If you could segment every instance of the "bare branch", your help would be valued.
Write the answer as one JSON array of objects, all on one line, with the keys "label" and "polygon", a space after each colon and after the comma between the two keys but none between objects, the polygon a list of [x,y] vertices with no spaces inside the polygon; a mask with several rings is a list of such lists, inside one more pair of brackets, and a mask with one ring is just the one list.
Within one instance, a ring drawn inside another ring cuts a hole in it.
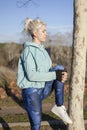
[{"label": "bare branch", "polygon": [[22,0],[18,0],[17,2],[17,6],[20,8],[25,6],[33,0],[24,0],[26,1]]},{"label": "bare branch", "polygon": [[38,5],[35,1],[31,0],[17,0],[17,5],[19,8],[27,6],[31,1],[34,5]]}]

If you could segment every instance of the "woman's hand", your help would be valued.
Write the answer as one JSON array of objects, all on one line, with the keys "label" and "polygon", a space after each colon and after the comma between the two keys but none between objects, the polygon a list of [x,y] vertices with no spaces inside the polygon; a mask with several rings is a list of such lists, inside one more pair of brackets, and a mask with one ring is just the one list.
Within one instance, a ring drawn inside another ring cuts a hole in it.
[{"label": "woman's hand", "polygon": [[57,80],[64,83],[67,79],[68,75],[67,70],[65,69],[63,70],[56,70],[56,80]]},{"label": "woman's hand", "polygon": [[62,75],[61,82],[63,82],[63,83],[67,80],[68,74],[67,72],[62,72]]}]

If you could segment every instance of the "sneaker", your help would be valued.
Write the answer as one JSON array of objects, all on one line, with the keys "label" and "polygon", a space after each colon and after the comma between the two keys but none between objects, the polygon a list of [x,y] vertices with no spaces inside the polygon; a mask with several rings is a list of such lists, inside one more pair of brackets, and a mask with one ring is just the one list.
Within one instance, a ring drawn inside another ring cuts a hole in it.
[{"label": "sneaker", "polygon": [[66,111],[66,109],[64,105],[60,106],[55,105],[51,110],[51,111],[63,120],[65,124],[72,124],[72,121],[68,115]]}]

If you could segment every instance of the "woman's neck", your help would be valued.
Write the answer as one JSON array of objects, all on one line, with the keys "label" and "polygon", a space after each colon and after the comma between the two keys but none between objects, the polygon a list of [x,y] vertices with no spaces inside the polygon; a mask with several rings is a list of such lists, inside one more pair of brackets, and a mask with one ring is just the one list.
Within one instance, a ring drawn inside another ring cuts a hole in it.
[{"label": "woman's neck", "polygon": [[39,45],[40,44],[42,43],[37,39],[34,39],[31,41]]}]

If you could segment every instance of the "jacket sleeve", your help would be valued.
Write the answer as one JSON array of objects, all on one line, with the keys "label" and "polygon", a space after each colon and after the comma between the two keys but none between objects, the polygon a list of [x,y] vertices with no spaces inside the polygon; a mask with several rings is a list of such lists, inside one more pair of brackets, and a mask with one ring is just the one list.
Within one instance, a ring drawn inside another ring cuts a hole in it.
[{"label": "jacket sleeve", "polygon": [[29,50],[25,49],[25,51],[22,57],[23,59],[23,63],[26,76],[29,81],[50,81],[56,79],[56,73],[54,72],[40,72],[36,71],[36,65],[32,55],[30,51],[29,54],[27,51]]}]

